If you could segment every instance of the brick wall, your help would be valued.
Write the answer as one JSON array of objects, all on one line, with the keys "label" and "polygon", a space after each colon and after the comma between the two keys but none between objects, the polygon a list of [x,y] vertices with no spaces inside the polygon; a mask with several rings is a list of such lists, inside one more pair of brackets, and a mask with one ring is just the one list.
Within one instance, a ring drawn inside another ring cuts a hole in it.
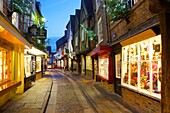
[{"label": "brick wall", "polygon": [[160,101],[152,99],[151,97],[148,97],[144,95],[138,93],[130,90],[123,87],[122,88],[122,97],[125,102],[129,105],[140,111],[142,113],[161,113],[161,105]]},{"label": "brick wall", "polygon": [[[136,28],[139,28],[139,25],[146,22],[156,16],[156,15],[151,13],[149,10],[149,0],[139,0],[139,2],[135,4],[132,8],[129,16],[125,19],[119,20],[110,24],[110,32],[112,37],[112,34],[116,33],[116,37],[111,40],[114,41],[132,30]],[[160,101],[154,99],[150,97],[148,97],[144,95],[122,87],[122,98],[126,103],[135,108],[143,113],[160,113],[161,111],[161,106]],[[129,38],[128,36],[127,38]]]},{"label": "brick wall", "polygon": [[152,18],[157,15],[151,13],[149,10],[149,0],[139,0],[139,2],[134,5],[131,9],[129,16],[125,19],[119,20],[110,24],[110,32],[112,37],[112,34],[116,33],[116,36],[114,40],[111,41],[113,41],[118,38],[122,36],[128,32],[129,32],[133,29],[137,27],[148,20]]}]

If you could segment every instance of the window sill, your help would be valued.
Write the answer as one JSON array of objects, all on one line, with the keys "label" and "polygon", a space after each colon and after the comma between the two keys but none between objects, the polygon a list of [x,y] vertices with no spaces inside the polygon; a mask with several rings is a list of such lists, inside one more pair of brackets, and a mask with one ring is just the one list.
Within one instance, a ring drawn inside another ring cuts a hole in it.
[{"label": "window sill", "polygon": [[10,91],[14,88],[15,88],[21,85],[21,81],[17,82],[18,81],[8,81],[0,85],[0,96],[1,96]]},{"label": "window sill", "polygon": [[142,95],[148,98],[155,100],[159,102],[161,101],[161,98],[157,97],[156,98],[156,94],[155,96],[145,92],[146,91],[138,90],[136,89],[138,88],[131,86],[131,87],[127,85],[123,84],[122,83],[121,87],[127,89],[131,91]]}]

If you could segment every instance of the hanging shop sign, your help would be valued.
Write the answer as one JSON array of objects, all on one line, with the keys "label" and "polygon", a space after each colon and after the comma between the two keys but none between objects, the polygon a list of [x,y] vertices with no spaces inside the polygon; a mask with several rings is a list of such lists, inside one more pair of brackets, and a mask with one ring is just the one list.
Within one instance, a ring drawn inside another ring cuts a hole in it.
[{"label": "hanging shop sign", "polygon": [[37,38],[42,39],[46,38],[47,36],[47,30],[44,28],[40,28],[36,26],[38,25],[33,24],[35,25],[33,25],[30,27],[28,27],[28,33],[32,36],[37,36]]},{"label": "hanging shop sign", "polygon": [[39,35],[36,37],[40,39],[45,39],[47,36],[47,30],[43,28],[41,29],[39,29]]},{"label": "hanging shop sign", "polygon": [[38,30],[37,25],[33,24],[32,26],[28,27],[28,32],[31,36],[35,36],[39,35],[39,28]]}]

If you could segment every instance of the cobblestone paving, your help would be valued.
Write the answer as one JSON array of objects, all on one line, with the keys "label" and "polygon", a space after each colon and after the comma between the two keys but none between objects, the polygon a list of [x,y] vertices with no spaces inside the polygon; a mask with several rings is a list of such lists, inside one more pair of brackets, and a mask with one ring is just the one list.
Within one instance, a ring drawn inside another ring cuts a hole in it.
[{"label": "cobblestone paving", "polygon": [[58,75],[56,77],[57,90],[58,88],[57,92],[56,107],[56,113],[84,113],[83,108],[80,104],[80,103],[77,96],[76,95],[73,87],[69,80],[64,76]]}]

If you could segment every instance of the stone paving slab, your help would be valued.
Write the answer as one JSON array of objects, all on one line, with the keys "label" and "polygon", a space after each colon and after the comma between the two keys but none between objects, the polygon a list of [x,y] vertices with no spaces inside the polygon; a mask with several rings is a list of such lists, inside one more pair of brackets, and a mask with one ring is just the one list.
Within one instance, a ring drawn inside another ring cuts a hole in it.
[{"label": "stone paving slab", "polygon": [[33,86],[22,94],[18,94],[13,97],[13,98],[0,108],[0,113],[40,113],[45,106],[44,107],[44,103],[46,103],[48,94],[49,87],[50,87],[52,83],[52,79],[49,77],[47,78],[42,78],[36,81]]}]

